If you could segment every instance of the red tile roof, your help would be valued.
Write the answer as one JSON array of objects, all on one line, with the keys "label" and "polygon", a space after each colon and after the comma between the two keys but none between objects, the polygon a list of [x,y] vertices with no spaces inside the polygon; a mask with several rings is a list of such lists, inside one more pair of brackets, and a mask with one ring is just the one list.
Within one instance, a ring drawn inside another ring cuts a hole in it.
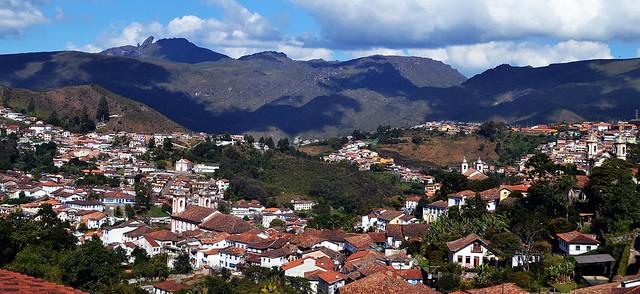
[{"label": "red tile roof", "polygon": [[219,232],[224,232],[232,234],[235,234],[247,232],[254,228],[254,227],[249,224],[238,217],[219,213],[215,215],[200,225],[202,229],[214,231]]},{"label": "red tile roof", "polygon": [[328,284],[333,284],[341,280],[344,280],[345,278],[343,274],[330,270],[319,274],[318,277],[322,280]]},{"label": "red tile roof", "polygon": [[479,241],[485,245],[486,246],[488,246],[489,242],[481,238],[475,234],[471,234],[467,236],[447,243],[447,246],[450,251],[452,251],[456,252],[462,249],[468,245],[475,241]]},{"label": "red tile roof", "polygon": [[529,293],[527,291],[512,283],[506,283],[484,288],[478,289],[474,289],[466,290],[465,293],[476,294],[491,294],[495,293],[508,294],[525,294]]},{"label": "red tile roof", "polygon": [[212,214],[216,212],[216,209],[192,205],[188,205],[183,212],[176,214],[171,217],[174,218],[194,223],[200,223],[206,218]]},{"label": "red tile roof", "polygon": [[69,287],[53,283],[40,279],[2,269],[0,269],[0,293],[22,293],[26,294],[45,293],[60,294],[83,293],[88,293],[86,292]]},{"label": "red tile roof", "polygon": [[399,270],[395,270],[403,279],[408,280],[422,280],[422,272],[418,269],[403,269]]},{"label": "red tile roof", "polygon": [[340,294],[402,294],[409,293],[416,294],[437,293],[436,291],[423,284],[411,285],[392,271],[385,272],[379,272],[346,285],[340,288]]},{"label": "red tile roof", "polygon": [[153,287],[167,292],[176,292],[189,289],[189,287],[185,285],[176,282],[172,280],[167,280],[153,284]]},{"label": "red tile roof", "polygon": [[178,241],[178,235],[168,230],[164,229],[162,230],[154,231],[146,234],[145,237],[149,237],[155,240],[164,241]]},{"label": "red tile roof", "polygon": [[595,236],[588,234],[584,234],[574,230],[570,232],[557,234],[557,237],[562,240],[563,240],[568,243],[575,244],[590,244],[597,245],[601,243],[599,241],[595,239]]}]

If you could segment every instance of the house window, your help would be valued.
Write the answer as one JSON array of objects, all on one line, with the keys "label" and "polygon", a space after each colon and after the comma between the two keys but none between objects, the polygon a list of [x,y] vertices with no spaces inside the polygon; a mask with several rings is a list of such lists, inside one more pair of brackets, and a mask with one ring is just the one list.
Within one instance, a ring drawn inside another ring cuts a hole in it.
[{"label": "house window", "polygon": [[582,248],[578,245],[576,245],[575,248],[575,250],[580,251],[581,249]]},{"label": "house window", "polygon": [[463,260],[463,256],[459,255],[458,258],[458,263],[462,264]]},{"label": "house window", "polygon": [[466,256],[465,259],[465,264],[470,264],[471,262],[471,258],[470,256]]},{"label": "house window", "polygon": [[586,246],[586,250],[589,251],[591,250],[591,246]]}]

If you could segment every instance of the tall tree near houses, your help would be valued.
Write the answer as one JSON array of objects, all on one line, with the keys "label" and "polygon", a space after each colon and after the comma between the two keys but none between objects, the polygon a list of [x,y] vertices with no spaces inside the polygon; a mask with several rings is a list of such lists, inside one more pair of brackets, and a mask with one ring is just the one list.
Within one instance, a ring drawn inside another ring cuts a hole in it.
[{"label": "tall tree near houses", "polygon": [[35,113],[35,103],[33,98],[32,97],[29,101],[27,108],[27,113],[31,114]]},{"label": "tall tree near houses", "polygon": [[102,97],[99,102],[96,113],[96,120],[99,121],[108,121],[110,116],[109,111],[108,101],[107,101],[106,97]]}]

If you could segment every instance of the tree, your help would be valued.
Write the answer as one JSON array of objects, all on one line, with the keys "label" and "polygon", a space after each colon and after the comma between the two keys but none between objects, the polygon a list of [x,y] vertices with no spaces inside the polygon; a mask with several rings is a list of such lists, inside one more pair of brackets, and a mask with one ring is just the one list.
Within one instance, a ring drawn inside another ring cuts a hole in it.
[{"label": "tree", "polygon": [[247,133],[244,137],[245,143],[248,145],[253,145],[254,141],[255,143],[255,138],[252,136],[248,134]]},{"label": "tree", "polygon": [[279,140],[278,141],[277,146],[278,150],[282,151],[286,151],[289,150],[289,142],[288,138],[283,138]]},{"label": "tree", "polygon": [[477,132],[478,135],[486,138],[492,141],[493,142],[505,132],[507,128],[506,124],[502,122],[489,121],[482,124],[479,128]]},{"label": "tree", "polygon": [[57,111],[53,110],[49,115],[47,120],[45,121],[49,124],[58,126],[61,125],[60,119],[59,119]]},{"label": "tree", "polygon": [[75,249],[65,253],[60,263],[60,267],[62,271],[63,281],[72,286],[86,290],[90,290],[94,289],[100,285],[109,285],[119,282],[122,270],[120,264],[122,262],[116,253],[105,248],[99,238],[94,237]]},{"label": "tree", "polygon": [[265,145],[269,147],[269,149],[275,149],[275,145],[272,137],[268,137],[265,141]]},{"label": "tree", "polygon": [[96,120],[99,121],[108,121],[110,116],[108,102],[106,98],[107,97],[102,97],[99,102],[96,112]]},{"label": "tree", "polygon": [[173,272],[179,274],[186,274],[191,273],[193,269],[191,264],[190,261],[189,254],[183,252],[178,255],[174,261],[173,266]]},{"label": "tree", "polygon": [[35,103],[33,98],[34,97],[30,98],[27,108],[27,113],[30,114],[34,114],[35,112]]},{"label": "tree", "polygon": [[167,151],[171,151],[173,149],[172,140],[171,138],[164,138],[163,141],[163,150]]},{"label": "tree", "polygon": [[463,217],[465,218],[476,219],[488,213],[487,202],[482,199],[479,193],[476,193],[475,197],[471,198],[466,201],[465,206],[463,210]]},{"label": "tree", "polygon": [[148,142],[147,147],[150,150],[155,149],[156,145],[155,138],[153,137],[151,137]]},{"label": "tree", "polygon": [[145,184],[140,183],[136,183],[135,186],[135,193],[136,191],[135,200],[136,204],[138,207],[142,207],[146,209],[149,209],[151,205],[151,190],[150,185],[149,183]]},{"label": "tree", "polygon": [[8,268],[13,271],[19,272],[31,276],[39,278],[44,278],[51,281],[61,282],[61,273],[55,262],[59,253],[44,246],[30,245],[25,248],[18,253],[13,261]]},{"label": "tree", "polygon": [[592,171],[587,192],[592,206],[596,208],[596,216],[597,224],[604,228],[608,232],[614,232],[623,233],[629,230],[631,226],[640,222],[640,194],[637,190],[637,186],[634,182],[629,163],[625,161],[617,159],[609,159],[600,167],[596,167]]},{"label": "tree", "polygon": [[270,228],[280,228],[285,226],[285,222],[282,220],[278,218],[274,218],[270,223]]},{"label": "tree", "polygon": [[135,215],[135,211],[131,205],[127,204],[125,206],[125,213],[128,219],[129,218],[133,218]]}]

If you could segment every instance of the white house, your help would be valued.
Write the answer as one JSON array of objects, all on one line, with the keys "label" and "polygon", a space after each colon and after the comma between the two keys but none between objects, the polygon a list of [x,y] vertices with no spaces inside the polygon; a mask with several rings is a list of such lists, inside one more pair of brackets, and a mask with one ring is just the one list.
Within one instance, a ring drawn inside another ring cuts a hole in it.
[{"label": "white house", "polygon": [[312,208],[315,204],[313,201],[305,200],[291,200],[291,202],[295,211],[311,210]]},{"label": "white house", "polygon": [[277,248],[279,249],[270,250],[262,254],[260,258],[261,259],[260,264],[261,267],[269,268],[276,267],[280,268],[282,266],[288,263],[289,261],[288,257],[290,256],[290,252],[284,248]]},{"label": "white house", "polygon": [[196,262],[195,267],[200,268],[204,266],[209,266],[213,268],[220,268],[220,253],[221,249],[217,248],[213,248],[211,249],[199,250],[196,254],[196,259],[195,257]]},{"label": "white house", "polygon": [[226,268],[230,270],[237,270],[238,266],[245,263],[245,256],[246,250],[242,248],[236,247],[228,247],[220,251],[220,268]]},{"label": "white house", "polygon": [[65,203],[68,207],[79,210],[86,210],[103,211],[104,207],[101,202],[93,200],[77,200],[73,201],[70,201]]},{"label": "white house", "polygon": [[218,169],[219,171],[219,166],[217,165],[197,164],[195,164],[192,169],[194,173],[202,174],[207,173],[215,173]]},{"label": "white house", "polygon": [[598,248],[601,243],[596,239],[595,235],[589,234],[584,234],[574,230],[570,232],[557,234],[557,238],[559,242],[559,247],[561,251],[568,255],[578,255],[589,252]]},{"label": "white house", "polygon": [[178,160],[175,164],[175,168],[176,172],[189,172],[191,171],[193,167],[193,163],[187,159],[183,159],[185,158]]},{"label": "white house", "polygon": [[409,211],[413,211],[417,207],[421,197],[420,195],[413,195],[408,197],[407,197],[405,201],[405,210]]},{"label": "white house", "polygon": [[129,221],[110,228],[103,228],[103,235],[100,237],[104,245],[115,243],[124,243],[124,234],[132,231],[140,227],[145,226],[144,223],[137,221]]},{"label": "white house", "polygon": [[456,263],[465,268],[474,268],[480,265],[497,259],[496,255],[490,250],[488,241],[485,240],[474,234],[472,234],[457,240],[446,243],[449,250],[448,258],[450,262]]},{"label": "white house", "polygon": [[426,223],[430,223],[434,222],[437,218],[444,214],[448,211],[448,203],[442,200],[439,200],[432,203],[428,204],[423,207],[423,219]]}]

